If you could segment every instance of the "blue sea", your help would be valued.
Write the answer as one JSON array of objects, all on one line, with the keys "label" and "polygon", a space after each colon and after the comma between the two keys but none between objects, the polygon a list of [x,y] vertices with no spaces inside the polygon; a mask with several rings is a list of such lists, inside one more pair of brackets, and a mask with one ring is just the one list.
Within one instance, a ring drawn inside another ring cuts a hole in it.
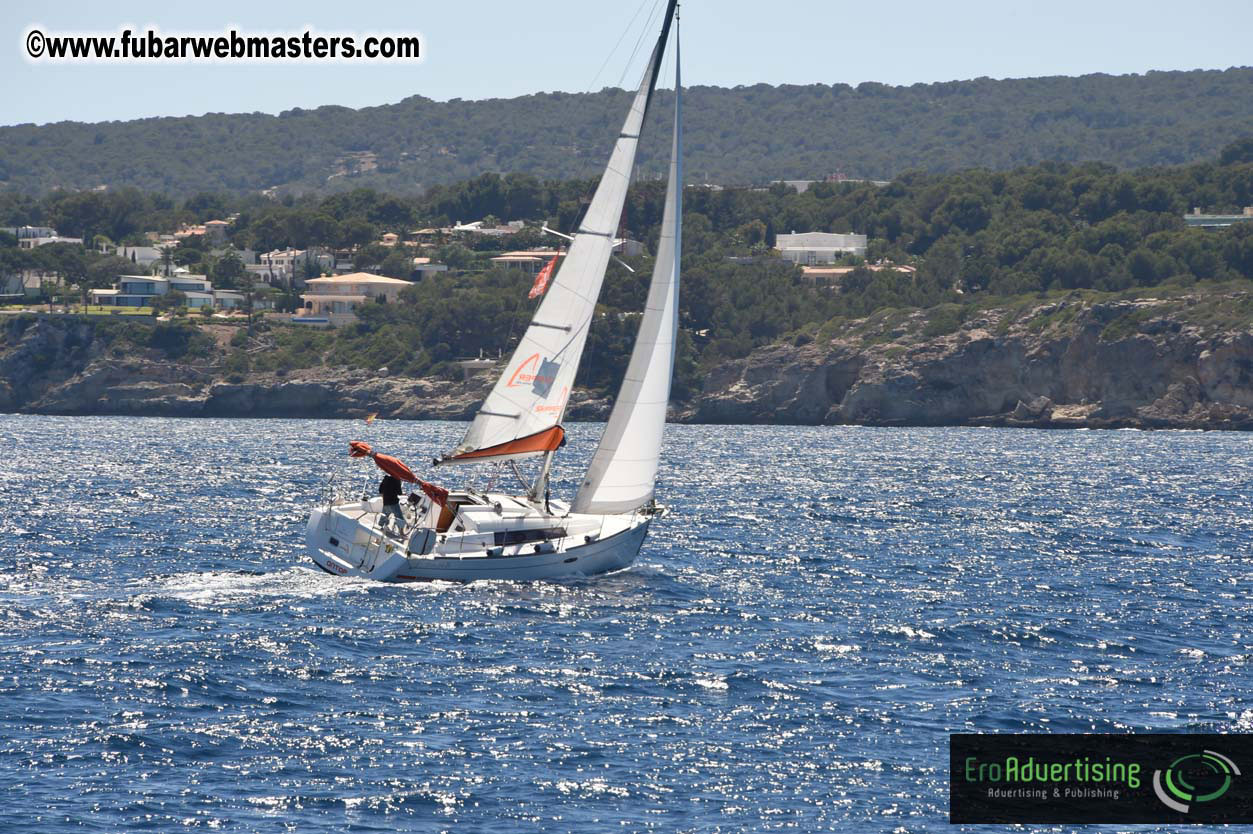
[{"label": "blue sea", "polygon": [[[456,442],[464,426],[451,423],[1,417],[0,497],[0,832],[423,831],[530,832],[947,831],[949,732],[1253,732],[1253,611],[1249,605],[1253,542],[1253,435],[1219,433],[689,426],[668,427],[660,493],[673,512],[655,525],[631,571],[564,584],[384,585],[323,575],[303,554],[303,522],[332,475],[369,489],[376,478],[368,463],[347,461],[347,441],[363,438],[449,486],[467,470],[430,472],[420,465]],[[599,425],[573,425],[554,491],[568,496],[593,448]]]}]

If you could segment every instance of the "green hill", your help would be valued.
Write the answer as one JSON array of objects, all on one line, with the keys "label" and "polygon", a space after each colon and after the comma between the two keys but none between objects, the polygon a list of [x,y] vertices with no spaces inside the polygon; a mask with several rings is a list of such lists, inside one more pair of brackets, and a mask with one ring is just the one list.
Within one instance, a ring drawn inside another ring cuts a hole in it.
[{"label": "green hill", "polygon": [[[1218,71],[1152,72],[1145,75],[988,79],[897,87],[878,84],[691,88],[686,99],[686,167],[692,180],[735,185],[787,178],[817,178],[840,169],[850,176],[887,179],[912,168],[942,173],[972,167],[1003,169],[1045,161],[1103,161],[1123,168],[1185,163],[1214,156],[1221,147],[1246,134],[1253,119],[1253,68]],[[333,106],[268,114],[222,114],[89,124],[71,122],[0,127],[0,189],[31,194],[59,188],[132,187],[178,196],[204,191],[239,193],[271,188],[287,191],[333,191],[364,186],[406,193],[488,172],[523,172],[546,178],[588,177],[599,173],[629,94],[609,89],[589,94],[548,93],[509,99],[437,102],[414,95],[396,104],[357,110]],[[673,99],[662,91],[640,157],[643,174],[661,174],[669,134],[661,123]]]}]

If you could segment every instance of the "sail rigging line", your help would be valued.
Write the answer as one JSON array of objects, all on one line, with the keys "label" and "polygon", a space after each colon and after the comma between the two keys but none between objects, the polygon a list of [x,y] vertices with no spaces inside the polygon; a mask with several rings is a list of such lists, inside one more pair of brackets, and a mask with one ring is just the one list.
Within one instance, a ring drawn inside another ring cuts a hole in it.
[{"label": "sail rigging line", "polygon": [[659,6],[661,6],[662,0],[655,0],[638,38],[625,64],[617,86],[621,88],[624,84],[631,65],[639,51],[640,47],[645,41],[646,36],[652,28],[654,16],[656,15]]},{"label": "sail rigging line", "polygon": [[[615,54],[642,11],[649,5],[648,0],[644,0],[639,5],[626,26],[622,28],[618,39],[609,51],[601,65],[589,83],[586,92],[593,92],[593,87]],[[641,30],[647,33],[647,25]],[[657,1],[654,0],[654,9]]]},{"label": "sail rigging line", "polygon": [[[649,13],[633,47],[624,64],[622,73],[617,84],[617,88],[622,88],[634,60],[652,27],[654,18],[663,0],[653,0]],[[582,222],[590,205],[590,201],[585,205],[574,226],[576,233],[593,234],[582,230]],[[640,12],[649,3],[645,0],[619,39],[619,44]],[[641,133],[629,134],[624,131],[619,133],[618,139],[625,138],[638,139]],[[663,31],[661,40],[664,41],[668,26]],[[654,85],[657,75],[657,68],[655,68],[653,78]],[[645,106],[645,119],[647,115],[647,100]],[[605,63],[607,64],[610,56],[607,56]],[[644,122],[642,118],[641,123],[641,131]],[[628,179],[631,172],[627,171]],[[648,97],[651,99],[651,89]],[[677,3],[675,6],[677,14]],[[614,50],[618,49],[616,44]]]}]

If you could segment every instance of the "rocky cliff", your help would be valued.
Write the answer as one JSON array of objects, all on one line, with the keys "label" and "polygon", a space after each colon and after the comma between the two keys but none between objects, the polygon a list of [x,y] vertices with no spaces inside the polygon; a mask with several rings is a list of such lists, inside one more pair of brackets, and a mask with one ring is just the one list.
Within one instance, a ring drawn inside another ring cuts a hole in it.
[{"label": "rocky cliff", "polygon": [[[1228,287],[1218,291],[1156,291],[1109,296],[1088,292],[1047,299],[1017,299],[999,304],[946,305],[926,311],[883,311],[867,319],[837,323],[711,368],[699,398],[674,408],[674,418],[686,422],[907,425],[985,425],[1067,427],[1253,428],[1253,293]],[[46,316],[7,321],[0,330],[0,410],[57,414],[284,417],[359,417],[372,412],[398,419],[468,419],[491,385],[490,373],[467,380],[422,379],[318,368],[282,374],[238,376],[224,373],[221,353],[175,358],[152,349],[140,350],[103,338],[92,321],[70,317]],[[576,391],[570,412],[573,419],[604,419],[610,402]]]},{"label": "rocky cliff", "polygon": [[775,345],[716,368],[707,380],[703,397],[686,411],[686,418],[701,422],[905,425],[991,425],[1057,427],[1154,427],[1247,429],[1253,427],[1253,297],[1244,292],[1170,294],[1162,297],[1104,299],[1092,293],[998,308],[884,313],[848,325],[839,333],[803,344]]},{"label": "rocky cliff", "polygon": [[[196,417],[360,417],[373,413],[392,419],[469,419],[490,388],[492,377],[482,374],[467,380],[417,379],[357,370],[305,369],[283,374],[233,375],[224,369],[220,353],[198,358],[172,358],[159,351],[118,343],[98,331],[98,322],[69,316],[45,315],[12,319],[0,326],[0,411],[69,415],[98,414]],[[577,419],[597,419],[607,415],[609,403],[578,390],[572,398],[571,414]],[[132,327],[152,327],[145,321]]]}]

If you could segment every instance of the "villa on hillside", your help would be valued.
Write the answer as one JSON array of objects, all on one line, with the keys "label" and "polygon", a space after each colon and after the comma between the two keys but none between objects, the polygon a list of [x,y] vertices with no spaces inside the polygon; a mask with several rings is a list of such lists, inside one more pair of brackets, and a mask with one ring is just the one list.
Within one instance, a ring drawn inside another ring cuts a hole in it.
[{"label": "villa on hillside", "polygon": [[552,257],[565,254],[556,250],[524,250],[507,252],[489,259],[494,266],[522,270],[533,276],[539,273]]},{"label": "villa on hillside", "polygon": [[1240,214],[1203,214],[1198,206],[1194,208],[1191,213],[1184,215],[1185,224],[1189,227],[1217,229],[1225,228],[1240,223],[1253,223],[1253,206],[1246,206]]},{"label": "villa on hillside", "polygon": [[258,258],[258,264],[245,264],[246,269],[262,280],[272,285],[290,288],[303,286],[304,278],[311,265],[318,272],[333,270],[336,264],[334,255],[320,248],[311,248],[307,250],[288,248],[262,253]]},{"label": "villa on hillside", "polygon": [[873,272],[888,271],[896,272],[911,276],[916,275],[916,267],[908,265],[888,263],[878,263],[876,264],[864,264],[860,267],[850,266],[835,267],[831,266],[810,266],[802,267],[803,276],[817,283],[832,285],[838,285],[843,278],[857,269],[862,268]]},{"label": "villa on hillside", "polygon": [[[57,243],[65,243],[83,245],[83,239],[81,238],[59,236],[54,230],[43,229],[47,231],[52,231],[52,235],[31,235],[19,237],[18,244],[20,249],[34,249],[45,245]],[[24,229],[29,229],[33,227],[21,227]]]},{"label": "villa on hillside", "polygon": [[474,234],[499,237],[512,235],[523,230],[526,226],[523,220],[510,221],[502,225],[487,226],[483,220],[466,223],[457,222],[447,233]]},{"label": "villa on hillside", "polygon": [[361,272],[343,275],[323,277],[305,281],[307,293],[300,295],[305,307],[291,318],[292,323],[340,326],[357,322],[356,309],[364,304],[379,301],[394,303],[399,299],[400,291],[412,284],[407,281]]},{"label": "villa on hillside", "polygon": [[15,237],[20,241],[28,239],[41,238],[54,238],[59,236],[55,228],[50,227],[25,225],[27,226],[4,227],[0,227],[0,232],[5,232]]}]

